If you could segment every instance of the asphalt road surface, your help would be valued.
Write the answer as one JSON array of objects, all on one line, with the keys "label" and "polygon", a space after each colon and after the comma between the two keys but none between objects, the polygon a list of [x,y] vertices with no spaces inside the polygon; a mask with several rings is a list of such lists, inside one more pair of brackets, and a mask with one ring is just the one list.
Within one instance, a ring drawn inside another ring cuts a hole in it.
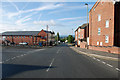
[{"label": "asphalt road surface", "polygon": [[23,48],[3,48],[2,55],[2,74],[2,78],[118,78],[118,71],[113,68],[103,64],[103,63],[100,62],[95,60],[92,58],[85,55],[79,54],[74,51],[71,49],[65,44],[61,44],[61,45],[55,47],[49,48],[38,49],[26,48],[27,49]]}]

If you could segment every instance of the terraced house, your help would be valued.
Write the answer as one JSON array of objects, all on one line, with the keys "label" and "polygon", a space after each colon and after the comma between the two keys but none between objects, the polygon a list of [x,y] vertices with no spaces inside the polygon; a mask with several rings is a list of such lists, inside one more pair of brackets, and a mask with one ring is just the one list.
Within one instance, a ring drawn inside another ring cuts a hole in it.
[{"label": "terraced house", "polygon": [[112,53],[120,53],[120,0],[111,0],[108,2],[104,2],[104,0],[98,0],[94,5],[90,11],[89,14],[89,49],[99,50],[100,51],[104,51]]},{"label": "terraced house", "polygon": [[4,38],[4,42],[5,41],[9,43],[14,43],[16,45],[20,44],[18,43],[22,43],[25,42],[29,44],[27,45],[39,45],[41,42],[42,45],[46,45],[48,42],[48,45],[50,45],[55,42],[55,33],[50,31],[42,30],[40,31],[18,31],[6,32],[2,33],[2,38]]},{"label": "terraced house", "polygon": [[76,47],[85,48],[89,47],[87,45],[89,44],[89,40],[86,39],[89,39],[89,24],[87,23],[84,24],[78,27],[75,31],[75,35]]}]

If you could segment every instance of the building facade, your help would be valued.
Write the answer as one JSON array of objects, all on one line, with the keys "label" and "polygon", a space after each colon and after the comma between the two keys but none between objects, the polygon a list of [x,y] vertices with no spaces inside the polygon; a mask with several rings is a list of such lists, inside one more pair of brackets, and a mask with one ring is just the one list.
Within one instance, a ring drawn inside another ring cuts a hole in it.
[{"label": "building facade", "polygon": [[76,45],[77,47],[86,48],[88,43],[87,40],[88,37],[89,39],[89,26],[86,22],[86,24],[82,24],[84,25],[78,27],[75,31],[75,37]]},{"label": "building facade", "polygon": [[120,53],[120,2],[113,2],[115,1],[107,2],[103,2],[102,0],[98,0],[94,5],[90,11],[89,14],[89,48],[92,49],[97,50],[104,51],[112,53]]},{"label": "building facade", "polygon": [[14,43],[15,45],[19,45],[19,43],[23,43],[24,42],[28,43],[28,45],[39,45],[41,43],[43,45],[49,44],[48,45],[52,44],[55,40],[55,33],[50,31],[40,30],[42,31],[20,31],[6,32],[2,33],[2,38],[5,38],[3,40],[7,42],[8,43]]}]

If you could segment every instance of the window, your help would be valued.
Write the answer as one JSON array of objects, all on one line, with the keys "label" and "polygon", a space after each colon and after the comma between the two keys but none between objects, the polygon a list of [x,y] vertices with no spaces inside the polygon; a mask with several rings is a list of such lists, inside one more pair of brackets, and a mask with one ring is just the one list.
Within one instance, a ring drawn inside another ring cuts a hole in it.
[{"label": "window", "polygon": [[76,38],[77,40],[77,35]]},{"label": "window", "polygon": [[104,43],[100,42],[100,46],[104,45],[102,44]]},{"label": "window", "polygon": [[80,33],[78,37],[80,38]]},{"label": "window", "polygon": [[80,27],[78,31],[80,32]]},{"label": "window", "polygon": [[80,46],[80,39],[78,43]]},{"label": "window", "polygon": [[101,21],[101,15],[98,15],[98,21]]},{"label": "window", "polygon": [[83,38],[83,33],[82,36]]},{"label": "window", "polygon": [[77,36],[77,32],[76,30],[76,34]]},{"label": "window", "polygon": [[98,28],[98,35],[102,34],[101,33],[101,28]]},{"label": "window", "polygon": [[106,20],[106,28],[110,27],[109,26],[109,20]]},{"label": "window", "polygon": [[105,43],[109,43],[109,36],[106,35],[105,38]]},{"label": "window", "polygon": [[99,41],[98,40],[97,45],[99,45]]}]

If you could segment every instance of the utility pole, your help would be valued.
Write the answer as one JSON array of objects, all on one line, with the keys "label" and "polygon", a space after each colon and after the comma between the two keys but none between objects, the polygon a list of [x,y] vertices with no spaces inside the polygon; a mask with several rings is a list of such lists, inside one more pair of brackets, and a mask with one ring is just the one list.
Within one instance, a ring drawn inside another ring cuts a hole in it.
[{"label": "utility pole", "polygon": [[48,24],[47,27],[47,41],[46,46],[48,46]]}]

